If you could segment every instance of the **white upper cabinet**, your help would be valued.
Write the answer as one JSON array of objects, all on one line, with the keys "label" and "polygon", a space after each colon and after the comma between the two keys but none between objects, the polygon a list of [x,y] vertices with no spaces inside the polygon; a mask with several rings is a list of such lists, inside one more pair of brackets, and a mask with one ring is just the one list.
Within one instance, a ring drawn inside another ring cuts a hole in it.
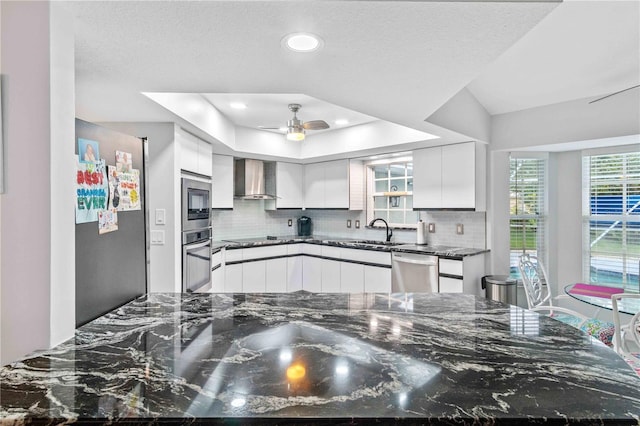
[{"label": "white upper cabinet", "polygon": [[304,208],[320,208],[362,210],[364,206],[364,166],[362,162],[347,159],[318,163],[304,165]]},{"label": "white upper cabinet", "polygon": [[207,143],[203,141],[199,141],[198,146],[198,165],[199,173],[208,176],[212,176],[212,153],[213,153],[211,144]]},{"label": "white upper cabinet", "polygon": [[413,198],[413,208],[441,208],[442,204],[442,148],[441,146],[414,151],[413,156],[413,175],[414,179]]},{"label": "white upper cabinet", "polygon": [[304,172],[303,165],[284,162],[279,162],[275,163],[265,163],[266,187],[266,193],[278,196],[275,200],[265,200],[265,209],[269,210],[282,209],[302,209],[304,202],[304,184],[303,186]]},{"label": "white upper cabinet", "polygon": [[304,200],[304,206],[307,208],[324,208],[324,191],[325,187],[324,182],[324,163],[304,164],[304,183],[305,187]]},{"label": "white upper cabinet", "polygon": [[349,197],[349,160],[339,160],[324,163],[324,191],[324,208],[350,208]]},{"label": "white upper cabinet", "polygon": [[232,156],[213,154],[211,155],[212,161],[212,186],[211,207],[217,209],[233,209],[234,185],[234,159]]},{"label": "white upper cabinet", "polygon": [[176,133],[176,141],[180,154],[180,169],[202,175],[211,177],[212,171],[212,148],[210,144],[188,133],[182,129],[178,129]]},{"label": "white upper cabinet", "polygon": [[414,165],[414,209],[466,209],[480,211],[486,210],[486,146],[480,143],[469,142],[465,143],[428,148],[414,151],[413,157]]}]

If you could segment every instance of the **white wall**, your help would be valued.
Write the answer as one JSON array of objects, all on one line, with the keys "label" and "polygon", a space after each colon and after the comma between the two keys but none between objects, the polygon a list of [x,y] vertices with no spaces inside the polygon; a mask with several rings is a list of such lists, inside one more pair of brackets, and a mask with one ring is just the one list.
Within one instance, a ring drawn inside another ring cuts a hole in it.
[{"label": "white wall", "polygon": [[391,152],[412,149],[408,146],[417,142],[430,141],[423,146],[438,145],[438,138],[427,133],[388,122],[375,121],[370,123],[349,127],[331,132],[318,134],[309,136],[303,143],[300,158],[305,159],[335,155],[345,153],[357,153],[362,156],[368,149],[383,148],[385,152]]},{"label": "white wall", "polygon": [[591,98],[583,99],[493,116],[492,121],[491,150],[517,150],[535,146],[635,135],[640,134],[640,90],[631,90],[598,102],[589,105]]},{"label": "white wall", "polygon": [[509,152],[488,152],[487,159],[487,188],[487,247],[491,250],[490,255],[486,256],[487,264],[487,271],[496,275],[508,275],[510,263],[510,244],[509,221],[510,212],[509,205]]},{"label": "white wall", "polygon": [[555,294],[561,294],[565,285],[582,281],[582,159],[580,150],[563,153],[551,154],[549,159],[550,171],[549,200],[550,204],[549,219],[549,247],[551,255],[549,261],[549,270],[550,280],[556,284]]},{"label": "white wall", "polygon": [[[181,192],[179,146],[174,142],[178,127],[173,123],[115,123],[100,123],[100,125],[134,136],[148,138],[149,154],[148,172],[149,176],[148,206],[150,231],[159,230],[165,232],[165,245],[151,245],[150,252],[150,265],[149,292],[181,292],[181,214],[180,209],[181,201],[180,196]],[[166,225],[155,225],[155,209],[164,209]]]},{"label": "white wall", "polygon": [[76,201],[72,187],[76,175],[75,146],[75,45],[73,26],[75,21],[61,3],[51,2],[50,7],[50,105],[51,126],[50,177],[49,187],[50,191],[51,269],[51,280],[50,345],[53,346],[71,337],[75,329],[75,309],[69,309],[75,306],[75,237],[75,218],[70,208]]},{"label": "white wall", "polygon": [[0,277],[2,344],[0,350],[0,364],[5,364],[38,349],[48,348],[73,335],[75,327],[75,277],[73,193],[74,151],[73,28],[63,9],[46,2],[1,2],[1,30],[5,144],[6,186],[2,196],[0,234],[2,238]]},{"label": "white wall", "polygon": [[430,123],[455,131],[477,141],[489,142],[491,133],[491,117],[489,114],[468,89],[464,88],[426,119]]},{"label": "white wall", "polygon": [[199,94],[185,93],[143,93],[148,97],[162,106],[175,114],[179,117],[186,117],[190,123],[185,122],[183,127],[187,129],[194,127],[202,131],[208,136],[207,141],[211,142],[214,148],[214,152],[227,153],[227,148],[236,149],[236,145],[235,126],[221,113]]}]

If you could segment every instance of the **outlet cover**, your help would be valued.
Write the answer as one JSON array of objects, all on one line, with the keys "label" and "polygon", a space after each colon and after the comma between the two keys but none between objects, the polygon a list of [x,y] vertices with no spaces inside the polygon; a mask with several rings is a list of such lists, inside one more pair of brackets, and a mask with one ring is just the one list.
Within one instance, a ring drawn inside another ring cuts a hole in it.
[{"label": "outlet cover", "polygon": [[456,233],[459,235],[463,235],[464,233],[464,225],[462,224],[457,224],[456,227]]},{"label": "outlet cover", "polygon": [[347,228],[351,228],[352,224],[352,221],[348,219],[347,222]]},{"label": "outlet cover", "polygon": [[360,228],[360,222],[359,220],[355,220],[355,228],[358,229]]},{"label": "outlet cover", "polygon": [[435,230],[435,223],[429,223],[428,226],[428,231],[429,233],[433,233],[437,232]]},{"label": "outlet cover", "polygon": [[287,221],[289,227],[293,226],[292,225],[292,219],[288,219],[288,223]]}]

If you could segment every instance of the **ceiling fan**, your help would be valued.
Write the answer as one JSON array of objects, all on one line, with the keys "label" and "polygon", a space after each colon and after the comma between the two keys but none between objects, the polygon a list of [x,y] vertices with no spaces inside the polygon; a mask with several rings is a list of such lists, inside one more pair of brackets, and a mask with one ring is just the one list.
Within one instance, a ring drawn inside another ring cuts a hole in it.
[{"label": "ceiling fan", "polygon": [[[304,122],[297,118],[297,113],[301,108],[301,104],[288,104],[288,109],[294,114],[292,119],[287,121],[286,134],[286,139],[293,141],[302,141],[305,137],[305,130],[319,130],[328,129],[330,126],[323,120],[315,120]],[[267,130],[279,130],[280,128],[259,127],[262,129]]]},{"label": "ceiling fan", "polygon": [[589,104],[595,103],[610,97],[636,88],[640,88],[640,85],[635,85],[624,89],[607,95],[591,101],[590,100]]}]

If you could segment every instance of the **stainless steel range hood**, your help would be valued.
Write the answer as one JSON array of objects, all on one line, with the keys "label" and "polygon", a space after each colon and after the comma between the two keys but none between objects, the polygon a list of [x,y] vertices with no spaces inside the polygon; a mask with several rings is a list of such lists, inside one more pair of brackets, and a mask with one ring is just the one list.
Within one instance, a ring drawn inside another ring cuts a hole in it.
[{"label": "stainless steel range hood", "polygon": [[234,194],[235,198],[250,200],[269,200],[277,198],[274,194],[267,194],[265,190],[265,177],[264,164],[261,160],[247,159],[236,159],[234,170],[235,177],[234,182]]}]

